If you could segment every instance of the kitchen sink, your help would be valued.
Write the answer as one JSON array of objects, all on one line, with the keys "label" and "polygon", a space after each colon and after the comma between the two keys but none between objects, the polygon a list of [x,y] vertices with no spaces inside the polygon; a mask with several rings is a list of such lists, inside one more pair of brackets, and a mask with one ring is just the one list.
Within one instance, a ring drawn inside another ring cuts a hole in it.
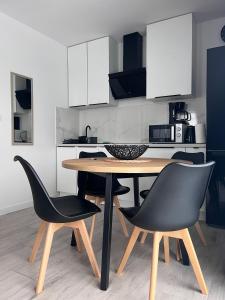
[{"label": "kitchen sink", "polygon": [[78,141],[79,144],[97,144],[97,139],[98,141],[97,137],[93,137],[79,136]]}]

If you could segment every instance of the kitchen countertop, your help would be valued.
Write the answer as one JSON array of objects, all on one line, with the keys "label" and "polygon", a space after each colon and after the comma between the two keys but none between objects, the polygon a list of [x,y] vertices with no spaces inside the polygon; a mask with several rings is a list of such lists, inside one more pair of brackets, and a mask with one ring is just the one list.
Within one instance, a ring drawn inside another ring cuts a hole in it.
[{"label": "kitchen countertop", "polygon": [[[205,148],[206,146],[206,144],[186,144],[166,143],[161,144],[151,143],[114,143],[117,144],[124,144],[126,145],[133,144],[137,145],[142,144],[149,145],[149,148]],[[99,143],[95,144],[58,144],[57,147],[98,147],[105,147],[103,146],[108,144],[106,143]]]}]

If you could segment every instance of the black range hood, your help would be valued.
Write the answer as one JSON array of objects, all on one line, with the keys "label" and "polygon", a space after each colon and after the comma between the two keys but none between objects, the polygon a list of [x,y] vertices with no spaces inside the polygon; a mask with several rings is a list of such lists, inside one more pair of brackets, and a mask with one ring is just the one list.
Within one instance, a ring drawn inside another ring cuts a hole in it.
[{"label": "black range hood", "polygon": [[145,68],[141,68],[133,70],[115,73],[113,74],[109,74],[109,80],[112,93],[112,94],[115,99],[119,99],[130,98],[135,97],[146,96],[146,72]]},{"label": "black range hood", "polygon": [[142,67],[142,37],[139,32],[134,32],[123,37],[123,72],[114,73],[109,75],[109,82],[114,99],[120,99],[136,97],[146,96],[146,69]]},{"label": "black range hood", "polygon": [[17,100],[22,108],[25,109],[31,109],[31,81],[30,79],[26,79],[26,89],[22,90],[19,90],[15,91],[16,96]]}]

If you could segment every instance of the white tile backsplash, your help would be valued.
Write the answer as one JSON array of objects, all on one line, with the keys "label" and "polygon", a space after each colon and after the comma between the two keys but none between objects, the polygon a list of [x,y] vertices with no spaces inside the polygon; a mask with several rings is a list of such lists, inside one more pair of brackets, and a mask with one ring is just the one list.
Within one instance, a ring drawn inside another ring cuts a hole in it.
[{"label": "white tile backsplash", "polygon": [[148,142],[148,128],[149,124],[159,124],[168,123],[168,103],[163,102],[161,103],[157,103],[141,98],[136,99],[122,100],[118,101],[118,105],[114,107],[101,107],[97,108],[96,105],[93,109],[83,110],[79,111],[80,135],[84,134],[85,126],[90,125],[92,129],[90,134],[93,136],[98,136],[100,142]]},{"label": "white tile backsplash", "polygon": [[79,134],[79,113],[78,111],[71,108],[66,108],[56,107],[56,144],[61,144],[64,139],[75,138],[77,138]]}]

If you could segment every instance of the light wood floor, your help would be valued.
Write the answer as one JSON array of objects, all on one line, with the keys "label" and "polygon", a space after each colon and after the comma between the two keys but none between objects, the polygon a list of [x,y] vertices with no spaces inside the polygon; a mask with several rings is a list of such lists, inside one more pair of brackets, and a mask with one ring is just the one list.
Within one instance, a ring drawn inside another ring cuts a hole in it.
[{"label": "light wood floor", "polygon": [[[115,300],[147,300],[148,296],[150,264],[150,256],[152,249],[152,241],[149,236],[144,245],[137,243],[123,275],[119,278],[114,272],[121,258],[127,240],[122,233],[120,225],[114,217],[111,262],[110,287],[107,292],[100,291],[97,280],[93,277],[85,252],[80,254],[73,248],[69,244],[71,233],[69,229],[61,230],[56,234],[49,262],[45,284],[45,291],[35,298],[34,287],[40,263],[40,252],[35,263],[31,266],[27,261],[39,222],[32,209],[27,209],[0,217],[0,300],[27,300],[36,298],[38,300],[58,300],[71,299],[83,300],[87,299],[94,300],[110,299]],[[171,263],[167,265],[162,260],[163,256],[161,251],[159,264],[156,300],[182,300],[186,299],[197,300],[225,300],[225,231],[214,229],[202,225],[208,244],[207,248],[201,245],[195,230],[190,230],[209,290],[209,296],[204,296],[199,293],[198,287],[191,268],[183,266],[175,260],[174,252],[175,246],[175,241],[171,241],[172,255]],[[101,259],[102,225],[102,215],[98,214],[97,218],[93,245],[100,265]]]}]

